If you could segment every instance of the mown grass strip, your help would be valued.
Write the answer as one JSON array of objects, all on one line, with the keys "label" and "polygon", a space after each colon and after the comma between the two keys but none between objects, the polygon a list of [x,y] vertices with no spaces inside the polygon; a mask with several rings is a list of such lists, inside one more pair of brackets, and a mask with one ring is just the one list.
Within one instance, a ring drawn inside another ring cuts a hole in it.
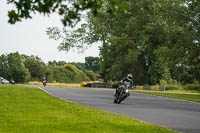
[{"label": "mown grass strip", "polygon": [[110,113],[80,105],[64,101],[57,98],[53,97],[39,89],[35,88],[22,87],[12,86],[4,86],[0,85],[0,133],[173,133],[174,131],[164,128],[137,121],[126,117],[115,114]]},{"label": "mown grass strip", "polygon": [[200,103],[200,93],[192,91],[177,90],[169,91],[155,91],[139,90],[134,90],[134,92],[144,93],[145,94],[149,94],[153,95],[166,97],[170,98],[174,98],[179,99],[191,101],[198,102]]}]

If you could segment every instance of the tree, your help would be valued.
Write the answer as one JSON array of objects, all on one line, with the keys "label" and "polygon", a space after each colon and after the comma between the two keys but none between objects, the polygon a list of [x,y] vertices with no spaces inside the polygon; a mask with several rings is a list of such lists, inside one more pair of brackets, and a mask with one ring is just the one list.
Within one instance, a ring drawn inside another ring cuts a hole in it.
[{"label": "tree", "polygon": [[52,61],[48,61],[48,66],[57,66],[57,62],[54,60]]},{"label": "tree", "polygon": [[68,64],[64,61],[58,61],[57,64],[59,66],[64,66],[62,65]]},{"label": "tree", "polygon": [[13,79],[16,83],[23,83],[29,81],[30,77],[30,74],[28,70],[25,66],[22,61],[22,59],[18,52],[14,53],[11,53],[7,55],[2,55],[1,58],[1,68],[0,75],[1,75],[5,78],[9,80]]},{"label": "tree", "polygon": [[91,70],[95,72],[98,72],[100,68],[99,59],[99,57],[95,57],[89,56],[87,57],[85,57],[85,62],[86,70]]},{"label": "tree", "polygon": [[12,10],[8,12],[9,19],[9,23],[13,24],[17,22],[17,21],[21,21],[23,18],[28,19],[28,18],[32,18],[32,14],[37,12],[46,15],[48,15],[54,12],[58,12],[58,14],[62,17],[61,21],[65,26],[68,25],[73,26],[78,22],[80,21],[81,15],[81,11],[87,10],[90,9],[90,11],[95,15],[99,14],[98,13],[99,9],[106,7],[107,12],[114,14],[118,13],[119,12],[126,12],[126,11],[128,7],[128,3],[118,0],[110,0],[110,2],[109,2],[105,0],[97,0],[99,1],[93,0],[69,0],[65,1],[61,0],[51,0],[45,1],[47,0],[42,1],[38,0],[7,0],[7,3],[10,4],[14,5],[16,8],[16,10]]},{"label": "tree", "polygon": [[47,69],[45,73],[45,76],[48,82],[53,82],[55,80],[54,76],[54,72],[51,67],[47,67]]},{"label": "tree", "polygon": [[29,56],[25,55],[22,55],[23,62],[26,68],[28,68],[29,71],[31,75],[31,80],[34,81],[41,81],[41,78],[42,80],[45,76],[45,74],[47,70],[47,68],[43,61],[37,56],[32,56],[34,55]]},{"label": "tree", "polygon": [[153,52],[154,59],[152,64],[149,68],[149,73],[151,74],[151,78],[150,79],[152,84],[155,84],[160,82],[160,80],[164,80],[168,83],[171,83],[169,82],[173,79],[171,77],[169,63],[170,65],[170,60],[169,58],[170,52],[169,48],[165,47],[160,47],[156,49]]},{"label": "tree", "polygon": [[86,69],[85,63],[77,62],[72,62],[68,63],[71,64],[75,66],[80,70],[85,71]]},{"label": "tree", "polygon": [[[102,40],[103,44],[100,54],[102,59],[101,64],[102,75],[105,80],[118,80],[128,73],[133,73],[134,77],[138,77],[135,80],[137,84],[143,84],[147,83],[152,84],[158,83],[162,79],[169,80],[172,78],[177,80],[177,74],[181,69],[188,72],[192,69],[195,72],[193,68],[199,68],[199,63],[197,63],[199,60],[199,43],[198,38],[199,34],[197,29],[192,24],[194,16],[198,16],[198,12],[196,10],[195,15],[191,16],[192,12],[189,7],[192,5],[196,7],[197,2],[191,1],[186,4],[186,1],[174,0],[176,1],[156,1],[151,0],[147,1],[130,1],[130,10],[131,14],[112,16],[102,11],[102,16],[98,16],[93,19],[88,20],[94,25],[91,31],[94,30],[103,36]],[[102,24],[101,30],[94,27]],[[193,75],[192,78],[199,78]],[[196,62],[194,64],[190,63],[192,61]],[[92,21],[96,19],[97,21]]]}]

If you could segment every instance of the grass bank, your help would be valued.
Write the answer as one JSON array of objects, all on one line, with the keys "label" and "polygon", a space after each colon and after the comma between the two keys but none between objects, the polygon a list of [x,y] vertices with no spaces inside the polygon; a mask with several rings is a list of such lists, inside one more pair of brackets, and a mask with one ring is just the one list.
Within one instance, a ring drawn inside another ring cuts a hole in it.
[{"label": "grass bank", "polygon": [[181,99],[183,100],[187,100],[191,101],[198,102],[200,103],[200,93],[198,92],[193,91],[181,90],[175,90],[159,91],[143,90],[134,90],[134,92],[136,92],[148,94],[160,96],[171,98]]},{"label": "grass bank", "polygon": [[115,114],[110,113],[80,105],[79,105],[61,100],[55,97],[53,97],[39,89],[35,88],[24,87],[7,85],[0,85],[0,133],[134,133],[173,133],[174,131],[169,130],[165,128],[160,127],[141,122],[122,116]]}]

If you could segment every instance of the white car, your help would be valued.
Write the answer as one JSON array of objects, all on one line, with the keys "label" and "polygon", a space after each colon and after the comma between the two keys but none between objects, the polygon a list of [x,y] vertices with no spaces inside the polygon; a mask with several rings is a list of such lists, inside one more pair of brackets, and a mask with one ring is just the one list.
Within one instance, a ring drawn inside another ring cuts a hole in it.
[{"label": "white car", "polygon": [[1,83],[4,84],[9,84],[9,81],[5,79],[2,79]]}]

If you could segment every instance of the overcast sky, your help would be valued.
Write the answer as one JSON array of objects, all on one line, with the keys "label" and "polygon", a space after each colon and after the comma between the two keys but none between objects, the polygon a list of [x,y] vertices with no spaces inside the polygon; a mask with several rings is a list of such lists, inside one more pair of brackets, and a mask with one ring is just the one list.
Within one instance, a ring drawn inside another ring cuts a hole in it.
[{"label": "overcast sky", "polygon": [[84,53],[80,54],[79,55],[77,51],[70,51],[69,53],[63,52],[59,52],[57,48],[59,44],[57,41],[49,39],[47,34],[46,36],[46,31],[47,27],[61,27],[64,25],[62,25],[59,17],[57,14],[53,14],[49,17],[37,14],[38,15],[34,15],[32,19],[24,20],[22,22],[18,22],[14,25],[8,24],[8,18],[7,14],[9,9],[12,9],[13,5],[8,5],[6,4],[7,0],[1,0],[0,3],[0,55],[18,51],[21,54],[32,55],[39,56],[46,64],[48,61],[52,61],[54,60],[58,61],[75,62],[84,62],[84,58],[87,56],[98,56],[99,54],[98,45],[96,44],[91,47],[92,48],[87,49]]}]

